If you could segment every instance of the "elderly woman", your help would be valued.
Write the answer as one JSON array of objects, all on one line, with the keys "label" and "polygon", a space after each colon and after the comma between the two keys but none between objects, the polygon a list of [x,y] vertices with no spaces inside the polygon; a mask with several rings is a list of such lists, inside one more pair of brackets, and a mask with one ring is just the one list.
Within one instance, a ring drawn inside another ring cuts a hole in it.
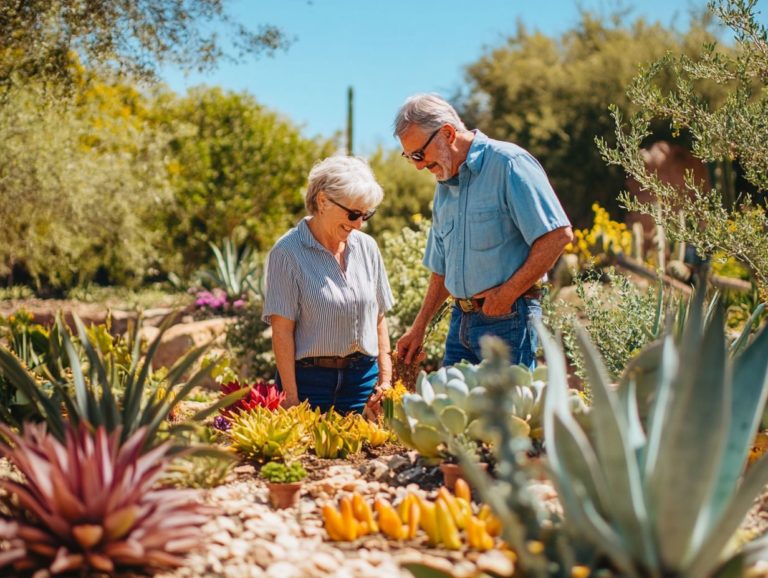
[{"label": "elderly woman", "polygon": [[393,298],[380,252],[374,239],[360,230],[364,222],[371,218],[383,197],[383,192],[366,162],[358,158],[334,156],[315,164],[309,175],[305,204],[309,215],[277,241],[269,255],[266,268],[266,286],[263,319],[272,326],[273,349],[277,365],[277,382],[287,395],[283,404],[287,407],[308,399],[311,405],[325,411],[332,407],[341,412],[377,411],[381,391],[390,385],[391,374],[390,345],[385,314],[393,306]]}]

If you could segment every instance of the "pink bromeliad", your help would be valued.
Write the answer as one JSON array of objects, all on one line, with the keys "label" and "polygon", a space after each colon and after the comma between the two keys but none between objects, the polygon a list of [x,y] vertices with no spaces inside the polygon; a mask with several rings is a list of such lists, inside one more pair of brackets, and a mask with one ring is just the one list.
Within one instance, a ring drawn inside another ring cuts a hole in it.
[{"label": "pink bromeliad", "polygon": [[[278,389],[276,385],[267,383],[262,380],[253,384],[249,392],[240,400],[220,410],[221,414],[228,419],[236,412],[250,411],[259,406],[266,408],[273,412],[278,408],[285,397],[285,392]],[[223,397],[247,386],[249,384],[234,381],[221,385],[221,397]]]}]

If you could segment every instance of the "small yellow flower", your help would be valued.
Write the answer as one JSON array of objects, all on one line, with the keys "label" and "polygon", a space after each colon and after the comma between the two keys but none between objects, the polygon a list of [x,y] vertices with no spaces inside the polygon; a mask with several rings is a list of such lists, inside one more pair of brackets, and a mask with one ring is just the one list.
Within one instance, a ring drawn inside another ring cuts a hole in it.
[{"label": "small yellow flower", "polygon": [[571,578],[587,578],[590,574],[590,570],[587,566],[579,565],[573,567],[571,573]]}]

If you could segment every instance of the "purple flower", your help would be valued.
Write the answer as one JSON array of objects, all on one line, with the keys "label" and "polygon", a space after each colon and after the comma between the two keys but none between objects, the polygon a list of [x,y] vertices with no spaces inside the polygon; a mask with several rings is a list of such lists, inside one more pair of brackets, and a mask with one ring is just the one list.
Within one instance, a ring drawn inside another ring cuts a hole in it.
[{"label": "purple flower", "polygon": [[227,431],[231,428],[231,424],[229,420],[225,417],[221,415],[214,417],[213,424],[214,428],[220,431]]},{"label": "purple flower", "polygon": [[205,291],[197,292],[195,304],[198,308],[208,308],[214,310],[227,310],[228,302],[226,293],[220,289],[214,289],[213,292]]},{"label": "purple flower", "polygon": [[239,309],[243,308],[246,304],[246,301],[243,299],[238,299],[232,304],[234,309]]}]

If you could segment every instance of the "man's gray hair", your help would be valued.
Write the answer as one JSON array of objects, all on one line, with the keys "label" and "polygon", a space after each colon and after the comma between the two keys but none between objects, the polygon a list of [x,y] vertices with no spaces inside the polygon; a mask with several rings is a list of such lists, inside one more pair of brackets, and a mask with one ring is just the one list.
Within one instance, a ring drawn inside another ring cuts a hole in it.
[{"label": "man's gray hair", "polygon": [[427,131],[433,131],[446,124],[450,125],[459,130],[466,130],[465,125],[452,105],[437,94],[427,93],[420,93],[409,97],[400,108],[394,122],[394,137],[400,137],[410,126],[415,125]]},{"label": "man's gray hair", "polygon": [[361,207],[368,210],[378,207],[383,198],[383,190],[376,180],[371,168],[365,160],[359,157],[337,156],[332,156],[316,163],[309,173],[307,189],[305,195],[305,205],[309,215],[314,215],[318,212],[317,196],[322,190],[330,198],[347,206],[352,205]]}]

